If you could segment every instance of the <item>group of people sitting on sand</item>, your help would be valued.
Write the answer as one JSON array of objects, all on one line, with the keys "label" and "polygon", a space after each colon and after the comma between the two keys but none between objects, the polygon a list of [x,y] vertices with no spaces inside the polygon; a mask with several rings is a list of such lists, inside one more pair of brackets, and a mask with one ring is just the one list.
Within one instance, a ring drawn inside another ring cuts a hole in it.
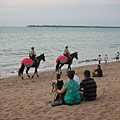
[{"label": "group of people sitting on sand", "polygon": [[[48,102],[52,103],[51,104],[51,106],[56,106],[64,104],[69,105],[73,105],[81,103],[81,101],[91,101],[96,99],[97,95],[97,85],[95,81],[91,76],[91,74],[89,70],[85,70],[84,73],[84,78],[80,83],[79,77],[76,75],[74,70],[70,70],[69,72],[68,70],[67,76],[69,80],[68,81],[64,83],[62,79],[61,81],[61,74],[56,74],[56,80],[52,80],[52,92],[55,92],[54,100]],[[102,76],[102,71],[100,67],[100,65],[99,64],[97,69],[94,69],[94,72],[92,74],[93,77],[102,77],[103,75]]]}]

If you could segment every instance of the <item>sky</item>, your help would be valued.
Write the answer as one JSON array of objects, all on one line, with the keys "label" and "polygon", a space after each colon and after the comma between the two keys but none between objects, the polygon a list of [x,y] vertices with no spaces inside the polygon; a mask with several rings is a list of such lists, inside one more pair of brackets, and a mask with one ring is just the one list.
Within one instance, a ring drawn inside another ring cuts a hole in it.
[{"label": "sky", "polygon": [[120,26],[120,0],[0,0],[0,26],[18,26],[37,25],[77,25],[86,26],[90,25],[95,26]]}]

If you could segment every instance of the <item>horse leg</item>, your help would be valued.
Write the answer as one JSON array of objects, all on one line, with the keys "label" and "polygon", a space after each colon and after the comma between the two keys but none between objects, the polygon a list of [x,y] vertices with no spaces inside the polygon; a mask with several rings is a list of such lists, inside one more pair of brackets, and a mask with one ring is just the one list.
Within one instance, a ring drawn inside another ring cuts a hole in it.
[{"label": "horse leg", "polygon": [[39,76],[37,71],[38,67],[35,67],[35,73],[38,78]]},{"label": "horse leg", "polygon": [[39,77],[37,70],[37,69],[36,67],[35,72],[37,77]]},{"label": "horse leg", "polygon": [[23,63],[22,65],[18,72],[18,76],[20,76],[22,80],[24,79],[23,76],[23,72],[25,67]]},{"label": "horse leg", "polygon": [[65,64],[60,64],[59,68],[60,74],[62,74],[61,67]]},{"label": "horse leg", "polygon": [[59,71],[59,61],[56,65],[56,72]]},{"label": "horse leg", "polygon": [[35,71],[32,77],[33,78],[36,73],[37,77],[39,77],[37,70],[37,67],[35,67]]},{"label": "horse leg", "polygon": [[30,68],[31,67],[27,67],[26,73],[29,79],[30,78],[30,74],[29,76],[28,72]]},{"label": "horse leg", "polygon": [[69,64],[66,72],[69,72],[67,71],[71,70],[71,64]]},{"label": "horse leg", "polygon": [[33,78],[35,74],[36,73],[34,73],[31,78]]}]

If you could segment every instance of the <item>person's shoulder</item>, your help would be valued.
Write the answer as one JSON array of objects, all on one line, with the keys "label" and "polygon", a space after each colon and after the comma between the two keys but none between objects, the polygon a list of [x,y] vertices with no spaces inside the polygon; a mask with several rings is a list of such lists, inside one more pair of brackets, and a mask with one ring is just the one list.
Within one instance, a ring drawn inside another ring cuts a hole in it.
[{"label": "person's shoulder", "polygon": [[62,79],[58,79],[57,82],[63,82],[63,80]]},{"label": "person's shoulder", "polygon": [[87,79],[82,79],[81,83],[85,82],[86,80]]},{"label": "person's shoulder", "polygon": [[93,79],[95,78],[90,78],[90,81],[94,81],[92,82],[95,83],[97,82]]},{"label": "person's shoulder", "polygon": [[85,81],[94,80],[94,78],[90,77],[84,79],[81,81]]},{"label": "person's shoulder", "polygon": [[53,83],[57,83],[57,80],[52,80]]},{"label": "person's shoulder", "polygon": [[74,75],[75,77],[79,77],[75,74]]},{"label": "person's shoulder", "polygon": [[69,81],[68,81],[63,84],[66,89],[67,85],[68,87],[70,83],[69,82]]},{"label": "person's shoulder", "polygon": [[57,81],[64,81],[61,79],[57,79]]}]

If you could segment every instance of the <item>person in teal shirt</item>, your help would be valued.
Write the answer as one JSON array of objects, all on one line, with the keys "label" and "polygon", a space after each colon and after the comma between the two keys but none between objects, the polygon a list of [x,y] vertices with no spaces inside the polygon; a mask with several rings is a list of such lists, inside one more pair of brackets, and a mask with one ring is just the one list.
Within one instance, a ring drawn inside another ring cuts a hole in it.
[{"label": "person in teal shirt", "polygon": [[73,79],[74,75],[73,71],[69,71],[67,75],[67,76],[69,79],[69,81],[65,83],[64,84],[61,90],[57,90],[57,93],[60,94],[64,93],[65,92],[64,98],[64,102],[62,103],[66,104],[71,105],[79,104],[81,101],[79,90],[79,86],[77,82],[74,80]]}]

